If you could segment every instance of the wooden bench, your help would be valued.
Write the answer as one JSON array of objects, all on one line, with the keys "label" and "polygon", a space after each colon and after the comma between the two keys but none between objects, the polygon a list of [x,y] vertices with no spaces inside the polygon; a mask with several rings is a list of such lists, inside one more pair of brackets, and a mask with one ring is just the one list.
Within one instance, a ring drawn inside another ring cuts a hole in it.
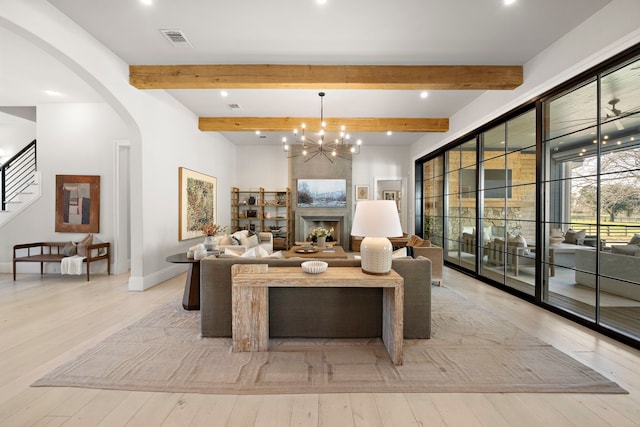
[{"label": "wooden bench", "polygon": [[[65,256],[62,252],[62,250],[68,242],[37,242],[39,243],[18,244],[13,247],[13,280],[16,281],[16,264],[20,262],[35,262],[40,263],[41,276],[44,272],[44,263],[49,262],[56,262],[60,263]],[[107,271],[110,276],[110,243],[106,242],[102,242],[87,246],[87,255],[83,261],[87,264],[86,273],[88,282],[90,279],[90,266],[94,261],[107,260]],[[106,249],[105,254],[99,254],[102,248]],[[23,253],[26,249],[26,254]]]}]

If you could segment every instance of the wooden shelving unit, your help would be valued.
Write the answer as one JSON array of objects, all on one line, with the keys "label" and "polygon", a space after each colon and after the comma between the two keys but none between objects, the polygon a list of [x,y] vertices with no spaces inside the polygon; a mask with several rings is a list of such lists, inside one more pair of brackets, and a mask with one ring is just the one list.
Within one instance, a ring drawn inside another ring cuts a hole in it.
[{"label": "wooden shelving unit", "polygon": [[265,191],[262,187],[258,190],[243,190],[233,187],[231,193],[231,232],[247,229],[257,232],[271,232],[273,236],[273,242],[274,250],[291,248],[291,206],[290,202],[291,196],[289,188],[278,191]]}]

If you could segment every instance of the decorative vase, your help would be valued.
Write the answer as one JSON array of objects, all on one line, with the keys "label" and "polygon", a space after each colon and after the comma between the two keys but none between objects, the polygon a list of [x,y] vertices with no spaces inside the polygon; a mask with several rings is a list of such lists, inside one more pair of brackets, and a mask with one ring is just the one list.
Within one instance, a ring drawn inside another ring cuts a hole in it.
[{"label": "decorative vase", "polygon": [[194,254],[194,259],[196,260],[200,260],[207,257],[207,251],[204,245],[205,244],[199,244],[198,246],[197,244]]},{"label": "decorative vase", "polygon": [[205,236],[204,245],[207,251],[213,251],[216,247],[217,246],[216,241],[214,236]]},{"label": "decorative vase", "polygon": [[326,236],[318,236],[317,239],[317,246],[320,248],[325,248],[326,246]]}]

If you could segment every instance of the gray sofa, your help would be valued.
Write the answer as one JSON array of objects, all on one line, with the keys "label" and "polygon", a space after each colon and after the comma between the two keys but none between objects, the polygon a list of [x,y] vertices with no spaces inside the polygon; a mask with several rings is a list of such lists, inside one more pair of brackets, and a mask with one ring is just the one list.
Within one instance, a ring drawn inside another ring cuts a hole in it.
[{"label": "gray sofa", "polygon": [[[602,291],[613,294],[640,301],[640,256],[628,255],[617,253],[600,252],[600,287]],[[575,279],[577,284],[583,285],[588,287],[595,288],[596,280],[595,272],[596,260],[596,253],[594,249],[593,251],[576,251],[576,264]]]},{"label": "gray sofa", "polygon": [[[323,288],[319,289],[297,288],[269,288],[269,319],[270,337],[331,337],[338,338],[363,337],[380,337],[382,333],[382,289],[370,288]],[[290,259],[214,258],[209,256],[200,262],[200,295],[201,333],[203,337],[231,337],[231,266],[235,264],[258,263],[273,266],[299,266],[304,260]],[[404,338],[431,338],[431,260],[420,257],[415,259],[405,258],[393,260],[392,268],[404,278]],[[327,260],[329,267],[360,267],[360,260]]]}]

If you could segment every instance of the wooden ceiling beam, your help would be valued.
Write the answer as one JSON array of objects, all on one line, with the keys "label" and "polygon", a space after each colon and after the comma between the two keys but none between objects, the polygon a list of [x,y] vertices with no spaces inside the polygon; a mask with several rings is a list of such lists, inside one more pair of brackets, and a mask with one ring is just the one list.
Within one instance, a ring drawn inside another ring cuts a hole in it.
[{"label": "wooden ceiling beam", "polygon": [[271,64],[217,65],[130,65],[130,84],[139,89],[351,89],[374,90],[511,90],[523,84],[523,66],[445,66],[357,65],[275,65]]},{"label": "wooden ceiling beam", "polygon": [[[446,132],[449,128],[449,118],[325,118],[327,132],[338,132],[343,124],[348,132],[384,132],[388,131],[399,132]],[[203,131],[236,132],[260,131],[265,132],[292,132],[294,128],[301,129],[301,124],[305,123],[308,129],[316,131],[320,129],[320,119],[316,117],[200,117],[199,122],[199,129]]]}]

